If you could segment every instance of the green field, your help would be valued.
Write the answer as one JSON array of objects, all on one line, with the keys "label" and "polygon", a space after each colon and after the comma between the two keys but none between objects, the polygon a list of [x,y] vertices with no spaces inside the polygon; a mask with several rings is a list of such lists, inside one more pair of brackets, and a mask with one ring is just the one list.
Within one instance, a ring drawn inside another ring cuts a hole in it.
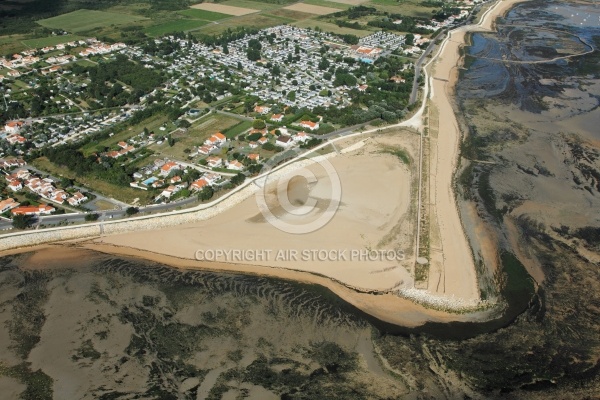
[{"label": "green field", "polygon": [[[146,127],[150,132],[154,131],[156,135],[165,135],[176,127],[168,120],[167,115],[160,114],[156,114],[133,126],[127,127],[111,137],[106,138],[98,142],[92,140],[81,149],[82,153],[87,156],[106,147],[115,147],[116,144],[121,141],[125,141],[134,136],[142,132]],[[158,128],[166,124],[166,131],[160,131]]]},{"label": "green field", "polygon": [[363,3],[364,6],[375,6],[378,10],[386,12],[399,14],[413,17],[426,18],[430,18],[433,8],[425,7],[421,5],[419,0],[406,0],[399,2],[396,0],[372,0],[367,3]]},{"label": "green field", "polygon": [[65,43],[76,40],[82,39],[82,37],[80,36],[69,34],[70,35],[65,35],[51,36],[43,38],[39,38],[33,39],[23,40],[22,43],[27,46],[33,48],[42,48],[48,46],[54,46],[58,44]]},{"label": "green field", "polygon": [[261,29],[282,24],[288,24],[295,21],[293,19],[265,14],[257,14],[255,13],[224,20],[218,24],[212,24],[205,27],[197,32],[201,34],[219,34],[229,29],[234,29],[242,26]]},{"label": "green field", "polygon": [[204,20],[209,21],[217,21],[223,19],[233,17],[230,15],[220,13],[197,9],[190,9],[188,10],[180,11],[179,14],[187,17]]},{"label": "green field", "polygon": [[235,137],[239,134],[243,132],[244,132],[252,127],[252,122],[250,121],[243,121],[236,124],[238,125],[233,126],[224,132],[225,136],[230,139],[234,138]]},{"label": "green field", "polygon": [[149,35],[154,37],[163,35],[175,32],[195,30],[200,28],[210,23],[211,22],[194,19],[184,19],[167,22],[162,24],[151,26],[144,31]]},{"label": "green field", "polygon": [[187,132],[178,131],[171,136],[176,140],[174,146],[170,147],[166,141],[159,145],[155,144],[150,147],[157,155],[169,157],[175,159],[186,160],[188,156],[184,149],[191,149],[192,147],[202,145],[204,141],[216,132],[222,131],[239,123],[238,119],[229,116],[218,114],[211,114],[198,120],[189,128]]},{"label": "green field", "polygon": [[26,46],[23,45],[22,41],[25,37],[25,35],[11,35],[7,36],[0,36],[0,54],[6,55],[15,53],[20,52],[26,49]]},{"label": "green field", "polygon": [[342,10],[348,9],[349,8],[354,6],[352,4],[348,4],[329,1],[323,0],[305,0],[301,3],[326,7],[335,8]]},{"label": "green field", "polygon": [[123,25],[142,20],[146,20],[148,18],[125,14],[120,14],[101,11],[89,10],[77,10],[77,11],[38,21],[37,23],[47,28],[54,29],[63,29],[70,32],[81,32],[113,25]]},{"label": "green field", "polygon": [[247,8],[259,10],[270,10],[287,6],[288,4],[277,4],[273,3],[259,2],[247,0],[229,0],[222,3],[218,3],[224,5],[231,6]]},{"label": "green field", "polygon": [[85,67],[92,67],[98,65],[98,64],[92,61],[86,59],[82,59],[82,60],[75,61],[77,62],[75,63]]}]

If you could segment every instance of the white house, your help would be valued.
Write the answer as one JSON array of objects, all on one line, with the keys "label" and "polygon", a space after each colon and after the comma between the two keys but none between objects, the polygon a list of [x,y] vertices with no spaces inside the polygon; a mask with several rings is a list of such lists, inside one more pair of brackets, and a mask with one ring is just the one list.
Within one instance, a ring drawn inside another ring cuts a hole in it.
[{"label": "white house", "polygon": [[276,145],[286,148],[292,145],[293,143],[293,141],[291,137],[286,135],[281,135],[277,138],[276,143]]},{"label": "white house", "polygon": [[11,121],[4,125],[4,130],[9,133],[19,133],[20,130],[23,125],[23,122],[19,121]]},{"label": "white house", "polygon": [[223,165],[223,160],[220,158],[215,156],[211,156],[206,159],[208,166],[212,168],[219,167]]},{"label": "white house", "polygon": [[284,116],[283,114],[273,114],[270,119],[272,121],[277,122],[281,122],[283,120]]},{"label": "white house", "polygon": [[301,121],[300,126],[307,129],[314,130],[318,130],[319,128],[319,122],[314,122],[307,120],[305,121]]},{"label": "white house", "polygon": [[228,169],[240,171],[243,170],[244,167],[242,163],[237,160],[232,160],[228,162],[227,167]]},{"label": "white house", "polygon": [[12,190],[14,192],[16,192],[22,189],[23,187],[21,181],[17,180],[13,180],[9,182],[8,188]]},{"label": "white house", "polygon": [[3,213],[19,206],[21,204],[17,202],[12,198],[7,198],[7,199],[0,201],[0,213]]},{"label": "white house", "polygon": [[71,206],[76,206],[89,199],[86,196],[79,192],[76,192],[72,197],[67,200]]}]

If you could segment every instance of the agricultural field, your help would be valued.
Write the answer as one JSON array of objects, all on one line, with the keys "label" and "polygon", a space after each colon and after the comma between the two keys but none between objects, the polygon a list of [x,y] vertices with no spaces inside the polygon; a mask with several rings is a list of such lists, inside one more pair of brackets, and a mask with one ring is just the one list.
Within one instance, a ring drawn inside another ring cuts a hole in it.
[{"label": "agricultural field", "polygon": [[269,3],[255,1],[247,0],[228,0],[219,4],[235,7],[249,8],[250,9],[265,11],[266,10],[270,10],[280,8],[283,6],[281,4]]},{"label": "agricultural field", "polygon": [[[368,1],[369,0],[330,0],[331,2],[335,2],[335,3],[347,5],[348,7],[352,6],[356,6],[364,3]],[[307,3],[312,4],[310,1],[304,1]]]},{"label": "agricultural field", "polygon": [[[342,2],[342,0],[337,1],[331,0],[330,1],[326,0],[306,0],[302,3],[306,4],[326,7],[340,9],[340,10],[344,10],[354,6],[352,3],[348,3]],[[358,2],[357,5],[359,4]]]},{"label": "agricultural field", "polygon": [[431,18],[431,12],[433,8],[422,6],[419,0],[406,0],[399,2],[396,0],[371,0],[367,3],[362,4],[368,6],[376,7],[378,10],[386,12],[400,14],[413,17],[426,18]]},{"label": "agricultural field", "polygon": [[226,132],[223,132],[227,138],[231,139],[251,128],[252,128],[252,122],[250,121],[242,121],[228,129]]},{"label": "agricultural field", "polygon": [[69,13],[37,21],[39,25],[52,29],[61,29],[75,33],[87,31],[97,28],[101,28],[116,25],[124,25],[148,19],[145,17],[125,14],[91,10],[78,10]]},{"label": "agricultural field", "polygon": [[252,14],[224,20],[218,24],[212,24],[206,26],[197,32],[204,34],[219,34],[229,29],[234,29],[237,27],[244,26],[259,29],[275,26],[282,24],[288,24],[294,22],[294,19],[279,16],[264,14]]},{"label": "agricultural field", "polygon": [[26,49],[26,45],[23,45],[22,41],[25,37],[25,35],[10,35],[6,36],[0,36],[0,55],[5,55],[17,53],[22,51]]},{"label": "agricultural field", "polygon": [[277,10],[273,10],[267,15],[271,15],[279,17],[288,18],[296,21],[301,20],[312,18],[316,15],[304,12],[290,10],[283,8]]},{"label": "agricultural field", "polygon": [[83,39],[83,37],[77,35],[70,34],[66,35],[59,35],[46,37],[42,38],[28,39],[21,42],[28,47],[37,49],[49,46],[54,46],[59,44],[66,43],[72,41]]},{"label": "agricultural field", "polygon": [[149,35],[155,37],[164,35],[169,33],[181,31],[191,31],[199,29],[206,25],[210,24],[210,22],[197,19],[180,19],[156,25],[151,26],[145,29],[145,32]]},{"label": "agricultural field", "polygon": [[196,9],[225,14],[233,16],[240,16],[258,12],[259,10],[254,9],[235,6],[221,4],[211,3],[200,3],[191,7],[194,9]]},{"label": "agricultural field", "polygon": [[204,20],[209,21],[216,21],[227,18],[231,18],[231,15],[199,9],[191,8],[191,9],[180,11],[179,14],[186,17]]},{"label": "agricultural field", "polygon": [[285,7],[282,9],[289,10],[318,15],[326,15],[334,13],[341,11],[340,9],[334,8],[315,5],[311,5],[302,3],[298,3]]}]

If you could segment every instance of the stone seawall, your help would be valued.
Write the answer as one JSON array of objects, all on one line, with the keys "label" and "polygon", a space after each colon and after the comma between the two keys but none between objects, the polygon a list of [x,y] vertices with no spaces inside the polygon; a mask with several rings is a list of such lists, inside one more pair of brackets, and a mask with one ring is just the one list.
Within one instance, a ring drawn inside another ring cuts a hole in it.
[{"label": "stone seawall", "polygon": [[[189,223],[207,220],[235,206],[261,190],[256,183],[258,179],[249,180],[245,185],[232,192],[224,198],[216,200],[212,203],[200,205],[192,209],[175,211],[167,213],[129,218],[121,220],[108,221],[78,225],[26,231],[0,235],[0,251],[51,243],[66,240],[83,239],[107,235],[171,227]],[[269,179],[281,177],[295,170],[316,163],[310,159],[305,159],[284,167],[269,174]],[[327,159],[335,154],[335,153],[326,155]]]}]

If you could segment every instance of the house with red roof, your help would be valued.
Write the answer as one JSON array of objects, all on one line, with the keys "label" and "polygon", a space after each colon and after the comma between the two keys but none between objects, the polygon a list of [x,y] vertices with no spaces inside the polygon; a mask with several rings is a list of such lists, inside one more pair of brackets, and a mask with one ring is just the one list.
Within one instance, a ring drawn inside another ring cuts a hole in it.
[{"label": "house with red roof", "polygon": [[179,165],[176,163],[171,161],[166,163],[160,168],[160,173],[158,173],[162,176],[168,176],[171,171],[178,169],[180,169]]},{"label": "house with red roof", "polygon": [[7,198],[7,199],[0,201],[0,213],[3,213],[19,206],[21,204],[17,202],[12,198]]},{"label": "house with red roof", "polygon": [[206,159],[208,166],[213,168],[222,166],[223,165],[223,161],[220,157],[212,156]]},{"label": "house with red roof", "polygon": [[190,185],[190,189],[193,190],[200,190],[204,187],[210,184],[209,183],[206,179],[201,178],[195,181]]},{"label": "house with red roof", "polygon": [[12,209],[11,212],[14,215],[33,215],[50,214],[56,210],[54,207],[45,204],[41,204],[38,206],[20,206]]},{"label": "house with red roof", "polygon": [[318,130],[319,128],[319,122],[314,122],[307,120],[305,120],[300,122],[300,126],[307,129],[314,130]]},{"label": "house with red roof", "polygon": [[5,124],[5,131],[12,134],[17,133],[18,133],[24,124],[23,122],[19,121],[11,121]]}]

